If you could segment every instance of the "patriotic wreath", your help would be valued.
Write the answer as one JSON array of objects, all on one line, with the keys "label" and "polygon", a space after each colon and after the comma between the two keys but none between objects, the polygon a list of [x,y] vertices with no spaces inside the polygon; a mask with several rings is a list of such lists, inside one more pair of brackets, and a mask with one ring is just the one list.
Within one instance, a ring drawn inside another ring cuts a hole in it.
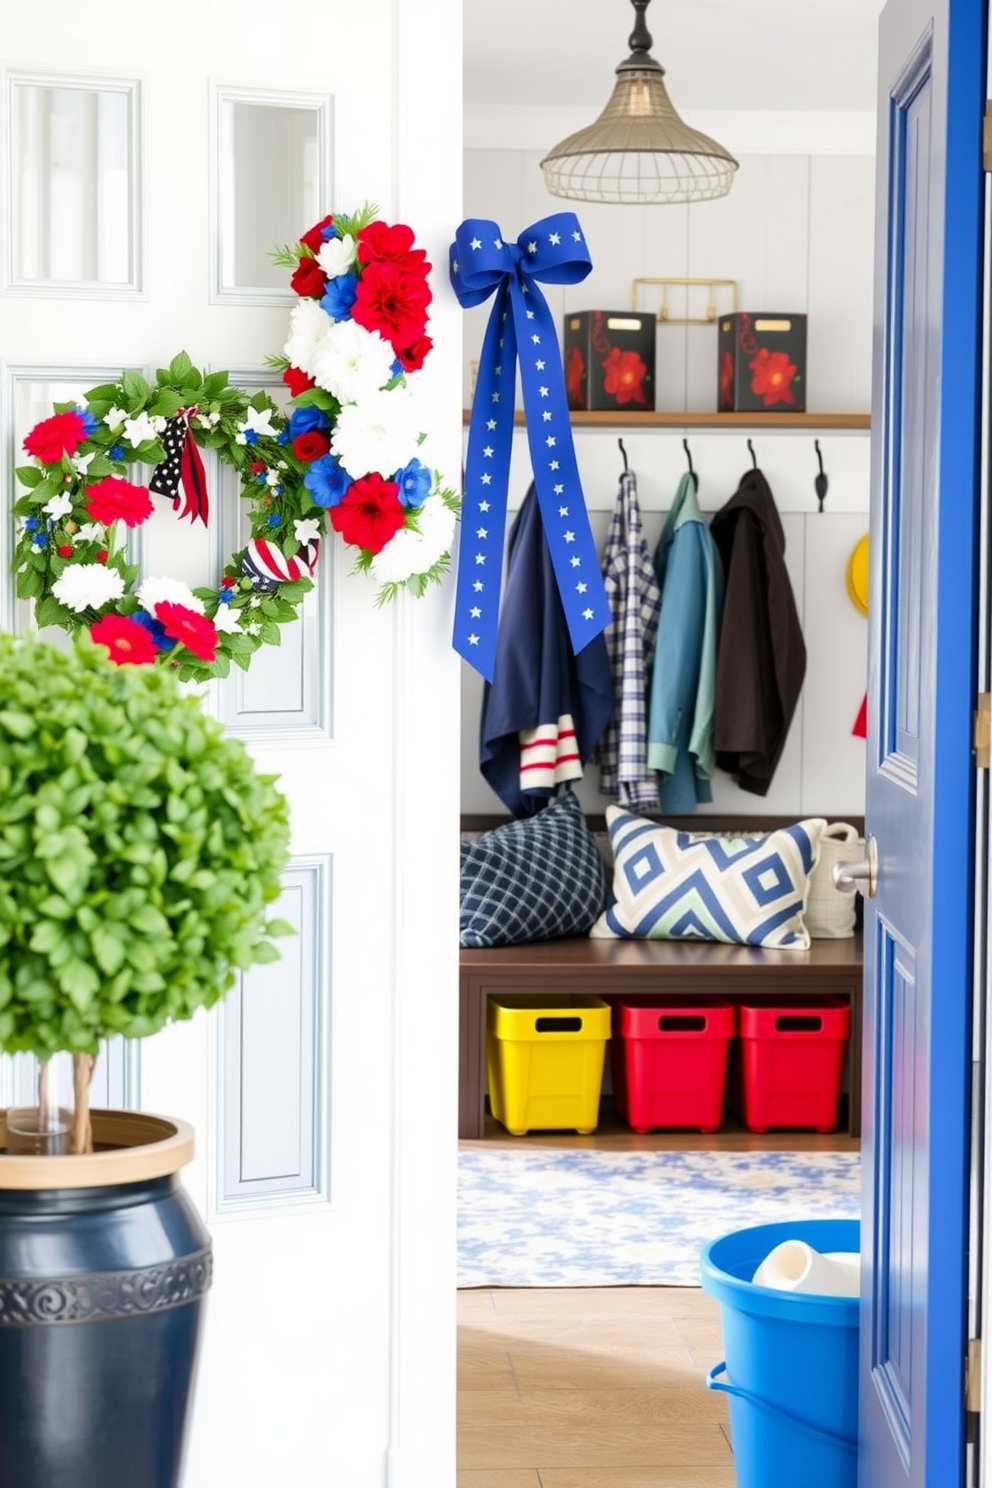
[{"label": "patriotic wreath", "polygon": [[[119,381],[90,389],[82,404],[61,404],[27,434],[23,444],[33,463],[15,471],[24,491],[13,507],[21,521],[12,558],[18,597],[35,600],[35,624],[88,633],[119,663],[157,663],[178,666],[181,681],[227,676],[232,663],[246,670],[256,649],[280,641],[280,626],[296,617],[317,560],[323,521],[302,481],[303,467],[292,451],[286,421],[264,390],[249,395],[229,383],[227,371],[202,375],[183,351],[150,383],[136,371],[124,371]],[[146,522],[154,508],[152,493],[171,498],[180,515],[206,522],[209,505],[200,447],[214,449],[222,463],[236,469],[249,509],[251,539],[225,566],[218,586],[194,590],[171,577],[140,577],[128,553],[125,531]],[[154,465],[151,481],[141,486],[126,478],[132,465]]]},{"label": "patriotic wreath", "polygon": [[376,208],[367,205],[353,216],[327,215],[295,243],[275,251],[273,261],[294,271],[289,283],[300,299],[292,310],[284,357],[270,357],[267,364],[280,371],[291,395],[289,426],[295,455],[307,465],[303,483],[316,503],[328,510],[331,525],[357,552],[355,568],[380,582],[379,603],[392,598],[404,586],[418,596],[447,573],[459,501],[426,462],[411,376],[421,368],[434,343],[426,334],[430,265],[406,224],[390,225],[376,218]]},{"label": "patriotic wreath", "polygon": [[[13,507],[20,522],[13,558],[17,595],[35,601],[35,623],[89,634],[117,663],[175,665],[182,681],[227,676],[232,663],[247,671],[252,654],[264,644],[280,644],[280,626],[294,619],[312,583],[328,512],[331,526],[358,551],[355,569],[379,581],[379,604],[405,588],[418,596],[447,573],[458,501],[425,462],[408,375],[421,367],[433,344],[425,334],[429,267],[409,228],[377,222],[372,208],[351,217],[325,217],[292,248],[277,249],[274,259],[296,265],[291,284],[301,298],[293,310],[285,357],[270,357],[292,394],[287,415],[263,391],[248,394],[229,383],[227,371],[202,375],[183,351],[150,383],[135,370],[87,392],[82,403],[59,404],[23,440],[32,463],[15,472],[24,490]],[[236,471],[249,506],[250,540],[225,565],[218,585],[194,590],[171,577],[141,577],[127,550],[126,532],[151,517],[154,493],[170,499],[181,516],[207,521],[209,505],[200,448],[214,449],[220,461]],[[132,465],[155,467],[147,486],[126,479]]]}]

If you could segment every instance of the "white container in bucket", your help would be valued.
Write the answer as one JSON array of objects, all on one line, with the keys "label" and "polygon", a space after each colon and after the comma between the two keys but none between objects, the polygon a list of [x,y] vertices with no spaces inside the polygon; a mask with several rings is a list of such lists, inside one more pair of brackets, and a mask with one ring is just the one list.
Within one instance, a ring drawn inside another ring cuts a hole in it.
[{"label": "white container in bucket", "polygon": [[860,1288],[860,1258],[857,1253],[838,1252],[822,1254],[803,1240],[791,1238],[780,1243],[759,1265],[752,1279],[754,1285],[821,1295],[844,1296],[858,1296]]},{"label": "white container in bucket", "polygon": [[782,1242],[800,1240],[819,1253],[859,1251],[861,1226],[857,1220],[813,1220],[754,1227],[724,1236],[705,1247],[701,1260],[701,1287],[719,1300],[726,1359],[709,1372],[707,1386],[729,1394],[731,1435],[738,1488],[857,1488],[858,1344],[859,1301],[856,1297],[820,1295],[761,1287],[752,1280],[759,1266]]}]

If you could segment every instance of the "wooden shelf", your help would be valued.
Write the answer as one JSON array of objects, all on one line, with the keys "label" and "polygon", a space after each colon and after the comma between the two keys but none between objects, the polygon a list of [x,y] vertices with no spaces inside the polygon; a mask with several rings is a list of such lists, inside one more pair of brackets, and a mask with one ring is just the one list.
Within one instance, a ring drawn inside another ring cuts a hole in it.
[{"label": "wooden shelf", "polygon": [[[623,413],[612,411],[573,411],[569,417],[573,428],[660,429],[670,428],[741,429],[761,430],[768,428],[802,430],[866,430],[870,428],[870,413],[792,413],[770,412],[765,414],[700,412],[696,413],[665,412]],[[524,426],[524,412],[517,410],[514,416],[515,426]],[[467,426],[471,412],[465,409],[462,422]]]}]

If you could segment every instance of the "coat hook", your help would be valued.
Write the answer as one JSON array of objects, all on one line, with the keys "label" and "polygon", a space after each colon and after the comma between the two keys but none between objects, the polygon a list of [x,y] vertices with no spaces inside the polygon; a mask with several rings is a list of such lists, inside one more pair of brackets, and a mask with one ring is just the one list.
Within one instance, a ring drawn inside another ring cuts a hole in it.
[{"label": "coat hook", "polygon": [[629,468],[627,455],[622,438],[618,438],[618,444],[623,460],[624,471],[628,472]]},{"label": "coat hook", "polygon": [[753,469],[757,470],[758,466],[756,456],[751,438],[747,438],[747,446],[751,456]]},{"label": "coat hook", "polygon": [[828,488],[828,478],[824,471],[822,455],[819,440],[815,439],[814,445],[819,467],[819,472],[815,478],[815,489],[819,504],[818,509],[821,514],[824,510],[824,502]]},{"label": "coat hook", "polygon": [[687,437],[682,439],[683,446],[686,456],[688,464],[688,472],[693,481],[694,489],[698,491],[698,476],[694,470],[690,448]]}]

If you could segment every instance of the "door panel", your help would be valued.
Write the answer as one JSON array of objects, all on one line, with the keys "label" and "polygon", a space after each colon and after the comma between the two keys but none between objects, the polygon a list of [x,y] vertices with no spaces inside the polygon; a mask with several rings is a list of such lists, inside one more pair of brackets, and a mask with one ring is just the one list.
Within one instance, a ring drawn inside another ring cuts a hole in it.
[{"label": "door panel", "polygon": [[[193,1122],[198,1150],[184,1182],[213,1232],[216,1260],[184,1488],[424,1488],[453,1488],[457,877],[457,667],[451,652],[447,593],[376,610],[374,583],[351,575],[352,553],[334,538],[323,545],[316,594],[285,644],[206,699],[286,791],[294,827],[286,906],[302,932],[281,966],[248,975],[229,1005],[144,1041],[136,1070],[110,1059],[111,1094]],[[22,621],[9,582],[10,508],[19,439],[51,406],[133,366],[148,375],[184,347],[200,370],[228,368],[239,387],[268,386],[265,355],[282,351],[291,301],[284,269],[273,284],[266,249],[304,231],[325,211],[378,202],[384,219],[409,222],[432,263],[444,267],[452,228],[461,218],[461,7],[457,0],[364,0],[364,4],[212,0],[187,18],[136,25],[134,7],[112,0],[87,14],[68,0],[4,8],[2,53],[19,64],[6,78],[0,147],[32,128],[39,138],[26,166],[0,148],[0,226],[6,247],[0,291],[0,403],[4,516],[0,524],[0,625]],[[211,530],[158,513],[141,533],[136,553],[145,572],[210,583],[238,541],[239,502],[210,458]],[[431,330],[436,346],[420,387],[424,421],[452,486],[460,458],[460,309],[435,279]],[[250,170],[220,115],[223,98],[264,110]],[[81,107],[89,133],[68,151],[66,133]],[[79,234],[65,232],[80,199],[90,212]],[[12,1090],[14,1074],[0,1059],[0,1099]],[[299,209],[286,206],[290,180],[303,188]],[[430,759],[430,788],[416,788],[417,770]]]},{"label": "door panel", "polygon": [[951,1488],[962,1481],[964,1460],[962,1376],[965,1330],[972,916],[973,768],[970,731],[976,684],[976,601],[983,177],[981,154],[986,19],[984,0],[952,0],[934,0],[890,0],[881,21],[871,549],[870,706],[866,823],[879,848],[878,892],[866,906],[865,1085],[860,1484],[867,1488]]}]

